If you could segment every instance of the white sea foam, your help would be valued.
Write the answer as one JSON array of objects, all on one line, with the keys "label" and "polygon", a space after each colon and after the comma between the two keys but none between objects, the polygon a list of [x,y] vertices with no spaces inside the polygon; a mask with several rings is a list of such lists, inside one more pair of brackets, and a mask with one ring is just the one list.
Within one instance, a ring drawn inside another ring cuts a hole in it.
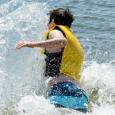
[{"label": "white sea foam", "polygon": [[[114,79],[114,67],[110,64],[99,64],[95,62],[83,69],[82,77],[86,77],[85,78],[81,80],[82,86],[86,91],[98,88],[98,91],[96,95],[98,95],[98,104],[94,102],[97,101],[97,100],[93,100],[92,111],[93,112],[89,112],[85,114],[88,115],[103,115],[101,114],[108,115],[114,115],[115,111],[115,107],[114,103],[115,99],[114,94],[115,94]],[[55,115],[59,115],[60,113],[64,115],[84,115],[84,113],[78,112],[73,110],[65,109],[58,109],[53,106],[54,105],[49,104],[47,100],[43,97],[37,96],[32,96],[28,95],[21,99],[21,100],[18,104],[17,109],[19,113],[17,114],[22,115],[33,115],[31,114],[38,115],[36,114],[43,115],[51,115],[55,113]],[[23,109],[25,109],[25,111],[29,111],[24,113]],[[44,108],[44,112],[43,110]]]},{"label": "white sea foam", "polygon": [[36,2],[31,4],[29,3],[25,3],[25,1],[21,0],[12,0],[7,3],[3,4],[0,8],[1,9],[0,26],[0,82],[0,101],[1,99],[0,103],[0,115],[2,112],[1,113],[3,107],[4,108],[16,102],[23,96],[34,92],[38,92],[42,93],[43,92],[38,90],[42,87],[43,88],[41,80],[43,75],[44,69],[44,56],[41,56],[37,48],[32,50],[30,49],[16,50],[15,47],[16,43],[20,40],[39,40],[43,39],[42,35],[44,34],[42,32],[46,30],[47,18],[46,11],[47,13],[47,8],[46,4],[36,3]]},{"label": "white sea foam", "polygon": [[[0,114],[3,115],[42,115],[83,115],[83,113],[72,110],[66,109],[57,109],[46,100],[43,96],[45,91],[44,80],[42,79],[44,70],[44,56],[41,56],[41,54],[35,52],[38,52],[38,49],[23,49],[19,51],[15,50],[15,44],[20,40],[39,40],[43,39],[42,36],[42,32],[46,30],[47,18],[47,12],[48,8],[47,4],[36,2],[28,2],[29,0],[11,0],[7,2],[0,6],[0,63]],[[82,74],[81,85],[92,99],[91,100],[93,104],[92,111],[91,113],[86,113],[86,115],[114,115],[115,111],[115,82],[114,84],[115,78],[115,60],[110,60],[110,63],[101,63],[101,64],[94,62],[90,64],[86,64],[85,68],[83,68]],[[87,55],[92,54],[92,48]],[[108,58],[110,54],[106,52],[105,52]],[[99,44],[102,46],[102,43]],[[49,0],[52,1],[54,0]],[[89,40],[90,43],[90,38]]]},{"label": "white sea foam", "polygon": [[84,84],[84,87],[88,88],[92,87],[90,88],[97,88],[95,87],[103,89],[104,88],[109,88],[107,89],[112,88],[114,88],[115,86],[114,82],[115,80],[115,76],[114,78],[115,72],[115,66],[109,63],[107,63],[99,64],[95,62],[94,62],[91,64],[83,70],[82,74],[81,83]]},{"label": "white sea foam", "polygon": [[61,115],[59,111],[57,111],[57,109],[53,106],[55,105],[51,105],[44,97],[40,96],[37,96],[33,95],[35,96],[29,95],[24,97],[23,97],[19,103],[18,103],[16,107],[17,109],[16,108],[17,114],[18,115],[47,115],[45,114],[50,115],[55,115],[53,114],[58,115],[56,114]]}]

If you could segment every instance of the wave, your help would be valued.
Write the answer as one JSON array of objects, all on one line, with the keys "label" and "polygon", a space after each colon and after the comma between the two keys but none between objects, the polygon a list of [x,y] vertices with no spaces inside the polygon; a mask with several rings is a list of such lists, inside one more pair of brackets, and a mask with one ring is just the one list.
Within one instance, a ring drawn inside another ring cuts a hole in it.
[{"label": "wave", "polygon": [[39,92],[41,82],[39,84],[39,82],[42,78],[44,64],[44,56],[41,56],[40,53],[35,53],[40,51],[37,50],[39,49],[30,50],[32,49],[26,49],[18,51],[15,48],[16,43],[20,40],[39,40],[43,39],[43,31],[46,31],[47,19],[47,12],[48,8],[46,4],[34,2],[31,4],[28,2],[23,1],[25,0],[13,0],[6,3],[5,3],[0,6],[1,11],[0,18],[0,66],[0,95],[0,105],[1,109],[0,111],[5,110],[4,108],[15,103],[23,96],[31,93],[37,91]]},{"label": "wave", "polygon": [[[54,0],[46,1],[40,3],[40,0],[9,0],[11,1],[0,2],[0,8],[1,12],[0,13],[0,101],[0,114],[4,115],[8,114],[9,115],[13,114],[16,115],[33,115],[31,114],[38,115],[54,115],[52,114],[59,115],[63,114],[66,115],[70,115],[70,114],[74,115],[77,113],[77,115],[81,115],[83,114],[73,110],[63,109],[56,109],[53,105],[49,104],[48,100],[45,99],[45,92],[46,88],[44,82],[43,76],[45,63],[44,60],[45,57],[40,54],[38,49],[23,49],[19,51],[15,49],[15,44],[20,40],[38,40],[38,41],[43,39],[43,31],[46,31],[47,19],[47,13],[49,9],[48,3],[53,1]],[[115,61],[108,58],[109,54],[105,50],[105,55],[102,50],[103,49],[99,48],[95,51],[99,50],[99,54],[92,54],[94,47],[92,48],[83,38],[85,48],[90,47],[85,54],[85,60],[90,62],[84,62],[84,66],[82,72],[81,85],[83,89],[85,89],[92,103],[93,108],[91,113],[85,113],[88,115],[100,115],[102,114],[107,115],[111,115],[115,113],[114,107],[115,105],[115,87],[114,83],[115,79],[114,74],[115,76]],[[102,53],[107,57],[104,61],[100,61],[102,63],[98,63],[95,61],[98,57],[98,60],[102,60]],[[96,46],[97,41],[90,43]],[[96,59],[93,58],[97,55]],[[108,59],[107,64],[105,61]],[[90,17],[84,17],[86,19]],[[106,46],[109,47],[108,43]],[[100,50],[102,52],[100,55]],[[112,45],[112,41],[111,43],[110,45]],[[104,45],[104,49],[106,48]]]}]

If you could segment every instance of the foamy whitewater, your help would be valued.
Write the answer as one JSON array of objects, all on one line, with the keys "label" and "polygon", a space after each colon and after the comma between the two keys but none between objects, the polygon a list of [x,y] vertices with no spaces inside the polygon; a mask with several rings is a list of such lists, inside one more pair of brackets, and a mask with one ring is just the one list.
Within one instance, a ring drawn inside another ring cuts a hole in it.
[{"label": "foamy whitewater", "polygon": [[92,105],[91,106],[92,110],[85,115],[115,115],[115,52],[115,35],[114,31],[115,23],[114,25],[115,19],[114,11],[115,11],[114,0],[103,0],[101,1],[97,0],[93,1],[89,0],[86,3],[86,0],[69,0],[71,1],[64,0],[60,1],[54,0],[1,0],[0,3],[0,115],[81,115],[85,114],[74,110],[61,108],[57,108],[49,103],[45,98],[47,89],[44,80],[44,70],[45,64],[44,60],[45,56],[40,54],[40,49],[37,48],[33,49],[28,48],[17,50],[15,48],[16,43],[21,40],[39,41],[44,39],[43,34],[46,31],[48,19],[47,14],[50,9],[60,7],[69,7],[72,11],[77,19],[74,22],[72,26],[73,31],[77,34],[78,38],[82,45],[84,49],[84,62],[81,74],[81,87],[86,91]]}]

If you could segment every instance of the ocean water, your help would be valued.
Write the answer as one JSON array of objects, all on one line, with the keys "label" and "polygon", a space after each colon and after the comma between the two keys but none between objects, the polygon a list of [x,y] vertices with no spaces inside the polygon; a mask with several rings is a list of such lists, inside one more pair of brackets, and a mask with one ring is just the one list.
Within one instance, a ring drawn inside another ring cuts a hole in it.
[{"label": "ocean water", "polygon": [[40,54],[40,49],[37,48],[33,49],[24,48],[26,49],[16,50],[15,47],[16,43],[21,40],[39,41],[44,39],[43,34],[45,30],[46,32],[48,19],[47,14],[49,10],[60,7],[69,8],[74,15],[75,16],[75,20],[72,26],[72,29],[77,36],[81,44],[84,49],[84,62],[81,74],[81,86],[87,93],[89,97],[92,104],[92,110],[85,115],[115,115],[115,52],[115,4],[115,0],[67,0],[4,0],[0,0],[0,115],[63,115],[82,115],[84,114],[73,110],[65,109],[57,109],[52,105],[44,98],[46,90],[43,73],[44,73],[44,67],[45,63],[44,60],[44,56]]}]

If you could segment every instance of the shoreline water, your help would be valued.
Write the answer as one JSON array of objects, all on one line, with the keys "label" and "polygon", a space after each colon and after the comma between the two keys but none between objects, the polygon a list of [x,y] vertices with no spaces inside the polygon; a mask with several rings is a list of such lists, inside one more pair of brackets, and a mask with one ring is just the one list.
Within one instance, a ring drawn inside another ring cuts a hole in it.
[{"label": "shoreline water", "polygon": [[87,0],[89,1],[81,0],[72,0],[68,1],[64,0],[63,1],[51,0],[50,1],[44,0],[40,4],[41,0],[20,0],[4,0],[0,2],[0,56],[0,109],[0,115],[36,115],[54,115],[70,115],[68,114],[77,115],[82,115],[82,113],[76,112],[69,110],[65,111],[56,109],[55,107],[51,105],[45,100],[43,96],[45,91],[45,87],[43,79],[44,57],[40,55],[38,49],[26,49],[19,51],[15,50],[15,45],[17,41],[22,40],[42,40],[42,32],[46,30],[47,20],[47,13],[49,9],[56,7],[69,7],[71,11],[75,14],[75,20],[72,26],[73,31],[74,31],[82,45],[84,49],[84,63],[82,73],[81,83],[83,88],[87,91],[88,95],[92,98],[93,105],[93,109],[92,113],[85,113],[88,115],[102,115],[100,114],[109,115],[113,115],[115,112],[114,108],[115,104],[115,88],[114,84],[115,66],[115,53],[114,46],[115,42],[114,35],[115,37],[114,28],[115,24],[114,23],[115,19],[114,10],[114,1],[110,0],[110,1],[103,0],[101,1],[97,0],[95,1]]}]

